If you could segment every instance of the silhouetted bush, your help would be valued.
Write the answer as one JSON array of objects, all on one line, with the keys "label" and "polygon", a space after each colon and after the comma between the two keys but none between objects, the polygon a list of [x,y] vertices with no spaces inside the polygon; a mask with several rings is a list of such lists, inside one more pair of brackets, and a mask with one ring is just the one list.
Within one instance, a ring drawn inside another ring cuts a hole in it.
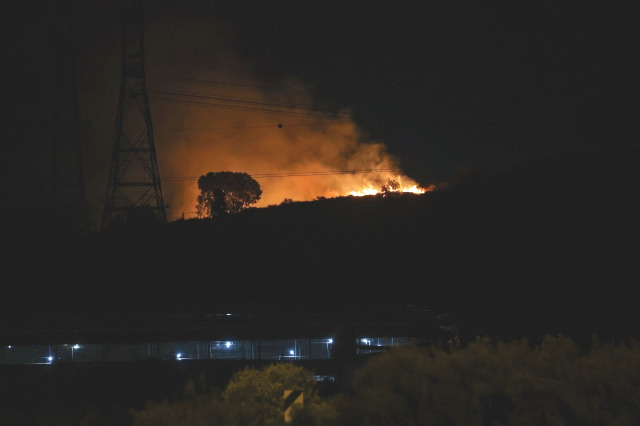
[{"label": "silhouetted bush", "polygon": [[532,348],[526,340],[498,343],[494,345],[485,340],[478,340],[463,348],[449,350],[434,348],[402,347],[374,358],[356,373],[351,393],[340,396],[339,403],[343,416],[341,424],[394,425],[410,424],[415,425],[539,425],[543,424],[580,425],[638,424],[640,419],[640,345],[635,340],[629,345],[617,344],[595,345],[588,354],[583,354],[575,343],[567,337],[547,335],[539,346]]},{"label": "silhouetted bush", "polygon": [[293,365],[270,367],[260,370],[246,370],[235,375],[224,392],[195,395],[191,389],[182,400],[150,404],[143,410],[135,412],[135,426],[186,424],[193,425],[244,425],[253,424],[276,425],[284,424],[281,391],[287,387],[305,386],[305,392],[315,396],[293,418],[292,425],[543,425],[635,425],[640,419],[640,344],[633,340],[628,344],[618,343],[598,344],[596,340],[590,351],[584,352],[568,337],[546,335],[540,344],[534,347],[525,340],[492,343],[481,338],[463,347],[452,341],[448,347],[399,347],[370,359],[356,373],[350,389],[321,399],[305,380],[311,373]]}]

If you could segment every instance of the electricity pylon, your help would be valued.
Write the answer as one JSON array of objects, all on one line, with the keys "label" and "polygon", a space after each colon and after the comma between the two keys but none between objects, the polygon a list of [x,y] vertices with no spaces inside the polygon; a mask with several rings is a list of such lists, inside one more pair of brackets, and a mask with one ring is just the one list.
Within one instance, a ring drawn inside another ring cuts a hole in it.
[{"label": "electricity pylon", "polygon": [[166,224],[167,217],[163,199],[155,149],[153,129],[145,81],[144,52],[144,24],[142,0],[122,0],[122,64],[120,94],[116,120],[115,137],[106,198],[101,227],[101,231],[106,230],[115,220],[121,223],[127,223],[134,211],[146,208],[154,214],[154,219]]},{"label": "electricity pylon", "polygon": [[77,89],[76,48],[74,38],[73,11],[67,2],[56,7],[56,19],[53,37],[55,52],[55,91],[54,100],[53,135],[49,184],[49,201],[50,217],[53,221],[54,231],[60,234],[74,234],[87,232],[89,228],[88,208],[84,184],[83,163],[82,159],[83,153],[82,141],[78,133],[78,93]]}]

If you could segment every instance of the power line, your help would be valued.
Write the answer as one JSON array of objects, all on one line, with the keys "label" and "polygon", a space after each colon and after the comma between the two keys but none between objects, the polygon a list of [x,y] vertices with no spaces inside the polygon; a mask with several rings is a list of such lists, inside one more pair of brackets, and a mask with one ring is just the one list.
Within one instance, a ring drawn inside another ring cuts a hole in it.
[{"label": "power line", "polygon": [[215,80],[207,80],[183,77],[178,77],[155,73],[150,73],[150,75],[167,79],[191,82],[204,85],[223,86],[239,87],[241,88],[256,89],[280,92],[297,94],[301,95],[308,96],[308,92],[292,89],[270,87],[268,86],[261,86],[249,84],[227,82]]},{"label": "power line", "polygon": [[228,97],[195,92],[178,91],[174,91],[155,89],[148,89],[149,92],[161,95],[180,96],[204,100],[209,100],[225,102],[234,102],[244,104],[271,107],[279,107],[297,109],[313,109],[309,104],[283,103],[267,102],[259,100],[235,97]]},{"label": "power line", "polygon": [[[388,173],[401,171],[401,168],[387,168],[385,169],[372,169],[350,170],[315,171],[291,172],[266,173],[250,174],[249,175],[254,178],[274,178],[293,177],[316,176],[351,174],[378,173]],[[168,181],[189,181],[198,179],[200,177],[188,176],[186,177],[169,177],[164,179]]]},{"label": "power line", "polygon": [[[295,111],[296,107],[292,107],[284,105],[262,103],[262,105],[286,108],[291,108],[294,110],[288,111],[286,110],[242,105],[226,104],[211,102],[207,102],[207,100],[214,100],[214,98],[209,98],[201,101],[188,99],[182,99],[169,96],[159,96],[157,91],[149,91],[156,93],[150,97],[158,100],[182,103],[191,105],[227,109],[231,109],[249,112],[256,112],[279,115],[285,115],[303,117],[309,117],[330,119],[340,121],[350,121],[351,117],[342,117],[333,115],[327,112],[313,112],[313,110],[308,110],[308,112],[300,111]],[[243,101],[230,99],[229,102],[241,102]],[[190,95],[180,95],[188,97]]]},{"label": "power line", "polygon": [[351,174],[376,173],[385,173],[397,171],[402,170],[399,168],[390,168],[386,169],[374,169],[352,170],[319,171],[293,172],[270,173],[256,174],[251,176],[261,178],[280,177],[290,177],[305,176],[328,175]]},{"label": "power line", "polygon": [[285,115],[303,117],[309,117],[330,119],[340,121],[348,121],[351,119],[347,117],[338,117],[325,113],[320,113],[289,111],[276,109],[272,109],[233,105],[229,105],[184,99],[178,99],[169,97],[151,96],[154,99],[188,104],[192,105],[226,109],[232,109],[249,112],[256,112],[280,115]]},{"label": "power line", "polygon": [[[231,109],[249,112],[254,112],[302,117],[308,117],[341,121],[348,121],[353,118],[343,113],[336,114],[329,111],[324,111],[312,108],[309,104],[284,103],[266,102],[266,101],[235,97],[228,97],[195,92],[171,91],[151,88],[147,89],[148,97],[154,99],[165,101],[182,103],[191,105],[217,108],[224,109]],[[113,88],[115,93],[115,87],[108,85],[99,85],[94,87],[102,89],[107,88]],[[92,91],[96,89],[85,87],[80,90],[88,91]]]},{"label": "power line", "polygon": [[315,122],[313,123],[283,123],[264,125],[257,125],[253,126],[249,125],[237,126],[204,127],[200,128],[163,128],[162,131],[197,131],[220,130],[237,129],[260,128],[271,128],[278,127],[276,128],[291,127],[306,127],[323,126],[327,124],[320,122]]}]

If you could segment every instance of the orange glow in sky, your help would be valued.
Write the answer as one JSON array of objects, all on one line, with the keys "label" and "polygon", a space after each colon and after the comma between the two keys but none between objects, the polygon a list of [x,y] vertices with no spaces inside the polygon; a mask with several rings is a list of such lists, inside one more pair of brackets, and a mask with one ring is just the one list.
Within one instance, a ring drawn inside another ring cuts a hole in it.
[{"label": "orange glow in sky", "polygon": [[[310,201],[320,197],[331,198],[341,196],[376,194],[390,179],[397,182],[402,190],[419,193],[427,191],[402,172],[398,160],[388,153],[386,145],[381,141],[368,140],[367,136],[351,118],[350,110],[328,115],[317,108],[301,84],[286,81],[286,89],[268,91],[257,85],[231,86],[202,85],[202,80],[193,80],[180,89],[180,93],[197,93],[204,102],[194,102],[184,96],[181,103],[157,102],[153,104],[156,145],[164,199],[170,220],[196,217],[197,179],[208,172],[230,171],[248,173],[259,183],[263,192],[261,199],[254,207],[265,207],[282,203],[286,198],[295,201]],[[215,80],[216,76],[210,76],[207,81]],[[233,101],[219,101],[220,97]]]}]

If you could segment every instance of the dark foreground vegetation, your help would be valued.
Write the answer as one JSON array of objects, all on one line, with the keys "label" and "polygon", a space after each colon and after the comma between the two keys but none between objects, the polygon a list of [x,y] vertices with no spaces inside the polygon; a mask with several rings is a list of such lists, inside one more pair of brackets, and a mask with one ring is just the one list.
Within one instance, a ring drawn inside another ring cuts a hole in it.
[{"label": "dark foreground vegetation", "polygon": [[348,382],[340,386],[327,386],[312,379],[315,371],[308,367],[287,362],[257,366],[237,366],[225,372],[209,367],[187,368],[174,363],[149,362],[119,366],[107,365],[82,369],[54,367],[46,374],[35,372],[12,381],[8,372],[3,372],[0,424],[14,425],[143,426],[284,425],[285,402],[283,395],[284,390],[300,390],[303,395],[302,405],[291,412],[291,425],[413,425],[417,426],[448,425],[637,425],[640,420],[640,344],[636,341],[603,344],[595,339],[588,349],[580,348],[568,337],[547,335],[536,346],[524,339],[506,342],[481,339],[463,345],[454,339],[439,345],[399,347],[352,364]]}]

